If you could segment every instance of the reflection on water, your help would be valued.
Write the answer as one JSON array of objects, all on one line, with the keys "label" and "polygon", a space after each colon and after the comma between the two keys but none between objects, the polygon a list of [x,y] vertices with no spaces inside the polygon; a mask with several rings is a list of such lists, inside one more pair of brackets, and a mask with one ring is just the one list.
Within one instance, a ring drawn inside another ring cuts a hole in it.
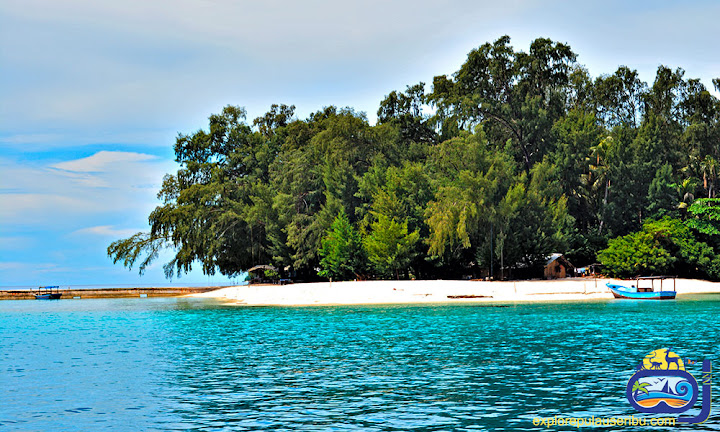
[{"label": "reflection on water", "polygon": [[[532,425],[533,417],[637,416],[623,396],[634,365],[651,349],[670,346],[682,356],[720,358],[720,298],[688,297],[674,302],[605,301],[585,303],[511,305],[501,308],[484,305],[442,306],[363,306],[295,308],[233,308],[198,299],[107,299],[51,302],[9,301],[0,303],[0,430],[80,431],[95,430],[137,431],[142,430],[355,430],[384,431],[407,430],[542,430]],[[717,414],[696,430],[716,430],[720,425]]]}]

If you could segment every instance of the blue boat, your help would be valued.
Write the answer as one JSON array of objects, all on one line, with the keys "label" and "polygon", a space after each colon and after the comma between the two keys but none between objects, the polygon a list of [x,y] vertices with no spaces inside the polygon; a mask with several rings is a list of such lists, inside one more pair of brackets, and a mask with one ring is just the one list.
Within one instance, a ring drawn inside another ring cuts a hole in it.
[{"label": "blue boat", "polygon": [[49,300],[60,299],[62,295],[59,291],[59,286],[46,286],[44,287],[39,287],[37,293],[35,295],[35,299],[42,300]]},{"label": "blue boat", "polygon": [[[653,276],[649,277],[639,277],[635,279],[635,284],[629,287],[622,285],[605,283],[613,294],[615,298],[624,299],[647,300],[671,300],[676,298],[675,280],[675,276]],[[666,279],[673,279],[673,291],[663,291],[663,281]],[[650,282],[650,287],[640,287],[640,281]],[[654,284],[656,280],[660,280],[660,285],[659,290],[655,290]]]}]

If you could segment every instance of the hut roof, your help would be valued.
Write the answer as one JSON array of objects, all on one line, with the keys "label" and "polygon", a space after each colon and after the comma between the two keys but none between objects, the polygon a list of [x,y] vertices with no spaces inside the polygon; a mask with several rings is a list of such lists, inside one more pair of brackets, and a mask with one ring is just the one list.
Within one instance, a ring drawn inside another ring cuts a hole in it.
[{"label": "hut roof", "polygon": [[277,271],[277,268],[273,266],[269,265],[257,265],[247,270],[247,272],[252,272],[258,270],[272,270]]},{"label": "hut roof", "polygon": [[554,253],[552,254],[546,258],[546,263],[545,265],[546,267],[556,260],[560,260],[561,264],[565,265],[565,266],[570,268],[574,268],[574,266],[560,253]]}]

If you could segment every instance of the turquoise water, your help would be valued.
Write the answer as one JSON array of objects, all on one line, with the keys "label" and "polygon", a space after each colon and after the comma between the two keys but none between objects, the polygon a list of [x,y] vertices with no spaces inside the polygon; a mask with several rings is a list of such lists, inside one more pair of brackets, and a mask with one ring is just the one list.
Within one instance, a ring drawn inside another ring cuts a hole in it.
[{"label": "turquoise water", "polygon": [[[201,299],[118,299],[0,302],[0,431],[170,431],[323,430],[331,431],[549,430],[532,424],[533,417],[602,417],[638,415],[624,398],[625,385],[642,357],[653,349],[670,346],[679,355],[696,359],[707,357],[720,364],[720,296],[700,296],[665,302],[605,301],[565,304],[374,306],[291,308],[269,307],[246,308],[226,307]],[[719,430],[719,405],[710,420],[694,430]]]}]

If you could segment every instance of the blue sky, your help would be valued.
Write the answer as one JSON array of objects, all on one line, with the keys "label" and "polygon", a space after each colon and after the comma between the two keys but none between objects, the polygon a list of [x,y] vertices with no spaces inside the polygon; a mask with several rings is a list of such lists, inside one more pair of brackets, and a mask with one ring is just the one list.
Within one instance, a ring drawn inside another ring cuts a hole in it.
[{"label": "blue sky", "polygon": [[[205,126],[207,117],[229,104],[245,106],[251,119],[267,111],[272,103],[295,104],[300,117],[328,105],[353,106],[374,121],[378,103],[390,91],[456,71],[472,48],[507,33],[516,48],[527,49],[532,38],[547,37],[570,44],[593,76],[613,72],[621,64],[637,69],[645,81],[652,81],[658,64],[685,68],[687,77],[699,78],[710,88],[712,78],[720,76],[720,25],[720,3],[713,1],[453,1],[383,1],[343,2],[318,1],[142,0],[107,1],[85,0],[4,0],[0,5],[0,286],[29,285],[133,284],[150,285],[164,282],[160,262],[142,277],[110,262],[104,250],[111,241],[147,228],[147,216],[157,203],[155,196],[164,174],[176,170],[171,149],[178,132],[189,133]],[[174,283],[225,283],[225,278],[193,272]]]}]

